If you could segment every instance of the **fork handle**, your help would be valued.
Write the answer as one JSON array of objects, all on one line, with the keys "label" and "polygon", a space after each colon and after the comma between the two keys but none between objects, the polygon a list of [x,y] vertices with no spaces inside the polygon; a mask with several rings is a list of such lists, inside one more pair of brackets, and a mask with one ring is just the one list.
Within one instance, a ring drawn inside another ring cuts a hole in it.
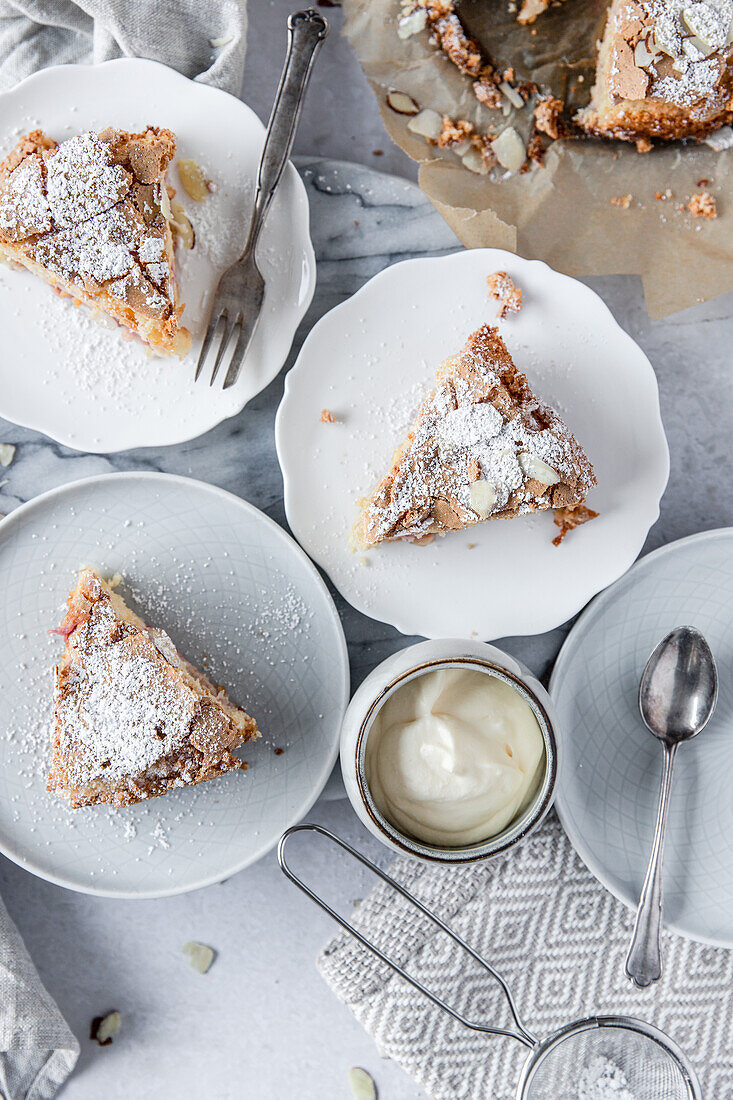
[{"label": "fork handle", "polygon": [[272,199],[291,151],[310,74],[317,51],[328,33],[328,22],[319,12],[309,9],[291,14],[288,19],[288,49],[276,97],[268,125],[259,166],[253,214],[243,257],[255,248]]}]

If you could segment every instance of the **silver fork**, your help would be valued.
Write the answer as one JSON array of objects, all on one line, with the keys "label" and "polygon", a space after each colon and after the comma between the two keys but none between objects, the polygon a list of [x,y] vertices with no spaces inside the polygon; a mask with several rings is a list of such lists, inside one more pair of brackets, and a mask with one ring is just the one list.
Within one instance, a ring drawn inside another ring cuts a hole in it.
[{"label": "silver fork", "polygon": [[256,246],[274,194],[291,151],[310,74],[317,51],[328,32],[328,23],[320,13],[310,9],[291,14],[288,20],[288,50],[265,138],[259,166],[253,212],[246,245],[240,259],[223,274],[218,285],[209,323],[196,368],[195,379],[199,378],[216,338],[220,340],[209,385],[213,385],[232,341],[236,337],[223,388],[229,388],[237,381],[261,312],[265,289],[265,282],[256,262]]}]

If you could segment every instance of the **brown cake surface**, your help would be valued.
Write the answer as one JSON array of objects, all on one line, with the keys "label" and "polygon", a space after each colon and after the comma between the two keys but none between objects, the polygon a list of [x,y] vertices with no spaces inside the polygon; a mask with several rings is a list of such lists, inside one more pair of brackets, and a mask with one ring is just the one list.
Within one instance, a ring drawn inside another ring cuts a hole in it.
[{"label": "brown cake surface", "polygon": [[190,344],[189,332],[179,324],[183,306],[178,302],[166,172],[176,150],[175,136],[168,130],[151,127],[138,134],[113,129],[79,134],[59,144],[39,130],[27,134],[0,164],[0,257],[21,264],[60,292],[108,315],[159,353],[185,354]]},{"label": "brown cake surface", "polygon": [[397,539],[418,539],[469,527],[487,520],[510,518],[530,512],[549,509],[571,509],[582,504],[595,481],[594,471],[581,446],[558,415],[534,395],[524,375],[517,369],[496,327],[485,325],[472,335],[459,355],[445,361],[437,373],[437,387],[424,398],[406,440],[395,451],[389,470],[372,495],[362,503],[362,513],[354,531],[354,542],[362,548]]},{"label": "brown cake surface", "polygon": [[83,569],[68,599],[66,617],[58,632],[66,638],[65,652],[55,671],[55,701],[53,754],[47,789],[68,800],[72,808],[99,803],[124,806],[221,776],[229,771],[247,768],[233,753],[234,749],[259,735],[255,720],[230,702],[223,688],[217,687],[180,655],[165,631],[149,626],[129,609],[109,584],[91,570]]}]

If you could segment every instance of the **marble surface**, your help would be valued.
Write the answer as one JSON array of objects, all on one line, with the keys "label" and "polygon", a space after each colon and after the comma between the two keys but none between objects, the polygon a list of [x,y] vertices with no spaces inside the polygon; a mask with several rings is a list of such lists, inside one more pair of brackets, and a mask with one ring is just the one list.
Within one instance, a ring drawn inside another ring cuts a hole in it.
[{"label": "marble surface", "polygon": [[[286,883],[272,854],[225,883],[187,896],[156,901],[123,902],[79,896],[36,879],[6,860],[0,860],[0,890],[49,989],[83,1045],[78,1070],[63,1092],[72,1100],[200,1096],[210,1100],[322,1100],[350,1095],[345,1073],[351,1065],[365,1065],[378,1080],[383,1100],[412,1100],[423,1095],[398,1067],[381,1059],[372,1042],[331,994],[313,967],[315,953],[332,931],[327,919]],[[730,345],[733,334],[733,299],[727,297],[656,324],[647,318],[638,281],[623,276],[588,280],[649,356],[659,375],[663,415],[672,451],[672,472],[660,519],[649,536],[646,550],[699,530],[733,524],[733,489],[724,475],[730,464],[729,425],[733,417]],[[299,166],[308,187],[319,270],[315,300],[297,336],[290,361],[313,322],[383,266],[412,255],[455,249],[456,241],[413,184],[352,165],[301,159]],[[115,470],[156,469],[198,477],[241,495],[284,524],[280,475],[273,442],[273,422],[283,385],[281,376],[239,415],[198,440],[168,450],[142,450],[106,457],[73,453],[32,432],[0,421],[0,440],[19,447],[0,494],[0,512],[6,512],[44,490],[86,475]],[[333,35],[317,71],[297,144],[301,151],[326,153],[412,175],[414,169],[398,150],[390,150],[369,91],[344,42]],[[248,64],[243,96],[264,116],[283,48],[279,26],[292,5],[281,0],[251,0],[251,23],[269,28]],[[353,611],[339,600],[356,685],[380,659],[412,640]],[[347,906],[369,888],[364,872],[329,863],[314,849],[307,871],[331,899]],[[319,801],[311,816],[375,855],[382,855],[344,801]],[[568,628],[537,637],[498,642],[545,677]],[[86,1038],[92,1016],[116,1007],[123,1013],[123,1029],[112,1047],[101,1049]],[[211,944],[220,954],[206,977],[190,969],[180,949],[191,938]],[[340,13],[327,11],[337,31]]]}]

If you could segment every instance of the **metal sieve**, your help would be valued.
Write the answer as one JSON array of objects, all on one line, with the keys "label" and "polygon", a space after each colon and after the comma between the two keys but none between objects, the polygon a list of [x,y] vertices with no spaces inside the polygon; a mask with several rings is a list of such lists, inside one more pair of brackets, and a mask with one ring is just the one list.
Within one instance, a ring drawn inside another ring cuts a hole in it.
[{"label": "metal sieve", "polygon": [[[584,1095],[593,1096],[594,1075],[615,1074],[619,1097],[625,1092],[635,1100],[703,1100],[700,1086],[690,1062],[676,1044],[653,1025],[627,1016],[594,1016],[569,1023],[543,1039],[536,1038],[523,1023],[507,983],[493,967],[439,917],[378,866],[335,834],[315,824],[301,824],[288,829],[279,840],[278,853],[280,867],[288,879],[367,949],[437,1006],[463,1025],[475,1031],[514,1038],[529,1049],[517,1086],[516,1100],[583,1100]],[[506,998],[514,1026],[503,1028],[469,1020],[386,955],[294,873],[286,859],[286,847],[290,837],[299,832],[317,833],[334,843],[396,891],[448,936],[497,982]]]}]

